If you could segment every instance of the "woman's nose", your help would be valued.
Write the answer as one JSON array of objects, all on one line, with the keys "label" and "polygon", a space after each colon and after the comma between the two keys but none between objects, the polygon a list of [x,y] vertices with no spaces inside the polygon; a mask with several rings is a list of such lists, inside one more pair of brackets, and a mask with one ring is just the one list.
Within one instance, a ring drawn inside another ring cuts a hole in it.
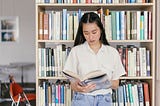
[{"label": "woman's nose", "polygon": [[90,41],[91,40],[95,37],[91,34],[89,36]]}]

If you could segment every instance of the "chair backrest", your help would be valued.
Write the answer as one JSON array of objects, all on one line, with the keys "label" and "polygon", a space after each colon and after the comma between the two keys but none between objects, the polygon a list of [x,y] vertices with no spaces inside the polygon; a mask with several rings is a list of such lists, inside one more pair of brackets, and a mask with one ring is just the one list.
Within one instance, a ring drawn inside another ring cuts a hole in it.
[{"label": "chair backrest", "polygon": [[13,96],[13,97],[23,93],[23,88],[18,84],[14,82],[12,83],[10,83],[10,95]]}]

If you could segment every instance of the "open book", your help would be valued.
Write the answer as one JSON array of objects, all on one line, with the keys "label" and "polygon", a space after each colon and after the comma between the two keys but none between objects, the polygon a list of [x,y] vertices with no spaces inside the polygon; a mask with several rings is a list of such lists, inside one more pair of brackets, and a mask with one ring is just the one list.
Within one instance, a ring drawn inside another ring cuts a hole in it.
[{"label": "open book", "polygon": [[107,80],[108,82],[108,77],[106,73],[99,70],[94,70],[96,71],[92,71],[88,73],[85,75],[83,76],[85,77],[80,76],[75,73],[71,71],[63,71],[63,72],[68,79],[72,81],[76,80],[77,79],[81,81],[80,85],[82,86],[86,85],[86,84],[91,82],[92,83],[98,84],[101,83],[106,83]]}]

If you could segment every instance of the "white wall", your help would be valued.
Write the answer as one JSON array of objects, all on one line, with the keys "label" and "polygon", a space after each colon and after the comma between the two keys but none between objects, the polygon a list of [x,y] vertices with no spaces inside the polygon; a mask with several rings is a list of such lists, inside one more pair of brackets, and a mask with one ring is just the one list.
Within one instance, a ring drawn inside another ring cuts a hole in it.
[{"label": "white wall", "polygon": [[[0,0],[0,16],[19,16],[19,42],[14,43],[10,43],[0,42],[0,65],[8,64],[12,62],[31,62],[35,63],[35,4],[35,0]],[[29,82],[35,82],[35,66],[25,69],[24,70],[24,81]],[[8,75],[8,72],[13,74],[17,82],[20,81],[21,73],[20,69],[14,69],[7,72],[6,72]],[[5,79],[7,75],[5,74],[3,75],[1,74],[4,78]],[[0,78],[0,79],[4,79],[2,78]]]}]

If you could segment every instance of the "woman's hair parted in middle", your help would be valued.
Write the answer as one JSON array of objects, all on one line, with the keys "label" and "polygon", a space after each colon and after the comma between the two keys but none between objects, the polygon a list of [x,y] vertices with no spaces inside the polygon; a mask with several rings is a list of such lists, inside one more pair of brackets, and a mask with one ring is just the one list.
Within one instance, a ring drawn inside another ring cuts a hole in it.
[{"label": "woman's hair parted in middle", "polygon": [[109,45],[108,40],[107,42],[105,31],[103,25],[99,16],[97,16],[99,15],[93,12],[88,12],[84,13],[84,14],[81,18],[79,24],[76,36],[74,44],[74,46],[79,45],[85,42],[86,40],[83,34],[83,23],[96,23],[98,27],[99,27],[101,31],[101,35],[100,40],[102,43],[102,44],[107,45]]}]

